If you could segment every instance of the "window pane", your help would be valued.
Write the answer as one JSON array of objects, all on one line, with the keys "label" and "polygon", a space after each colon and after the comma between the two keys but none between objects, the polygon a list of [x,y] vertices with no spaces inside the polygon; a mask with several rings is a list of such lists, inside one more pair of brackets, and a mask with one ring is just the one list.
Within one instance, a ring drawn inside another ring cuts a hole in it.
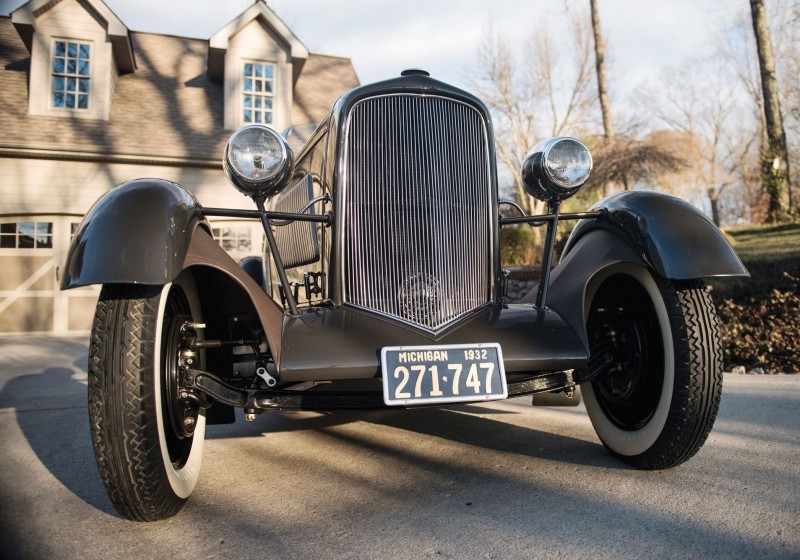
[{"label": "window pane", "polygon": [[221,245],[223,249],[227,251],[231,251],[235,249],[236,245],[234,239],[228,238],[223,238],[222,241]]},{"label": "window pane", "polygon": [[60,108],[64,107],[64,94],[60,92],[54,92],[53,104],[55,108],[56,107]]},{"label": "window pane", "polygon": [[68,43],[68,56],[72,58],[76,58],[77,56],[77,47],[78,47],[77,43],[70,43],[72,42]]},{"label": "window pane", "polygon": [[272,123],[272,116],[265,113],[265,108],[271,111],[272,105],[266,96],[272,97],[274,89],[274,83],[273,78],[275,70],[273,65],[265,63],[244,63],[243,90],[243,115],[245,123]]},{"label": "window pane", "polygon": [[88,93],[89,89],[89,80],[85,78],[83,78],[78,81],[79,89],[78,91],[82,93]]},{"label": "window pane", "polygon": [[67,59],[66,69],[66,73],[69,74],[75,74],[76,72],[76,61],[71,59]]},{"label": "window pane", "polygon": [[35,223],[31,222],[22,222],[18,224],[19,237],[18,240],[18,248],[34,248],[35,227]]},{"label": "window pane", "polygon": [[10,234],[15,235],[17,231],[17,223],[4,223],[0,225],[0,234]]},{"label": "window pane", "polygon": [[82,60],[80,60],[78,66],[78,74],[82,75],[83,76],[88,76],[89,74],[89,65],[88,61]]},{"label": "window pane", "polygon": [[65,89],[65,85],[64,78],[60,76],[56,76],[55,78],[54,76],[53,87],[54,91],[62,91]]},{"label": "window pane", "polygon": [[269,113],[265,113],[265,121],[263,121],[267,124],[272,124],[272,113],[268,112]]},{"label": "window pane", "polygon": [[79,95],[78,98],[78,108],[81,109],[88,109],[88,96],[86,95]]},{"label": "window pane", "polygon": [[16,248],[16,235],[0,235],[0,248]]},{"label": "window pane", "polygon": [[249,239],[243,238],[239,238],[238,241],[237,250],[240,251],[250,251],[251,247],[251,243]]},{"label": "window pane", "polygon": [[81,44],[80,47],[80,51],[79,55],[81,59],[88,59],[89,55],[90,49],[88,44]]},{"label": "window pane", "polygon": [[68,108],[75,108],[75,95],[73,94],[66,94],[65,99],[65,106]]},{"label": "window pane", "polygon": [[56,41],[55,46],[55,56],[61,56],[61,57],[65,56],[66,52],[66,46],[65,42],[61,41]]},{"label": "window pane", "polygon": [[62,58],[55,58],[54,61],[53,67],[53,71],[56,73],[64,73],[65,65],[65,60]]},{"label": "window pane", "polygon": [[76,78],[66,78],[66,90],[74,92],[76,89]]}]

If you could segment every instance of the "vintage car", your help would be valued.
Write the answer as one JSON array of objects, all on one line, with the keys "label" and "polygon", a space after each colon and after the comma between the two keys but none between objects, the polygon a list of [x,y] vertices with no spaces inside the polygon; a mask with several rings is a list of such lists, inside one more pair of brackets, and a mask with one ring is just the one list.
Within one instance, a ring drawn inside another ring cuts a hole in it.
[{"label": "vintage car", "polygon": [[[722,380],[720,338],[714,305],[702,277],[748,274],[723,235],[700,211],[678,199],[654,192],[631,191],[613,195],[582,213],[560,213],[560,202],[575,194],[589,178],[593,160],[583,143],[567,136],[545,140],[530,151],[521,171],[529,194],[547,203],[547,214],[531,216],[500,212],[492,120],[486,106],[475,97],[415,69],[395,79],[353,89],[339,98],[326,118],[294,156],[285,138],[264,125],[251,125],[234,132],[225,149],[222,167],[235,188],[253,199],[256,210],[206,208],[182,186],[158,179],[134,180],[112,189],[92,207],[77,231],[68,256],[62,289],[102,284],[91,336],[88,386],[91,432],[98,466],[109,497],[122,516],[136,520],[158,520],[178,513],[195,486],[201,462],[206,425],[233,422],[238,407],[247,421],[266,411],[402,408],[482,402],[530,394],[572,394],[580,385],[588,414],[602,443],[617,458],[643,470],[674,467],[692,457],[706,440],[718,410]],[[541,280],[530,296],[515,304],[505,300],[506,278],[500,262],[500,227],[544,227]],[[266,254],[237,263],[212,239],[207,216],[259,219],[266,235]],[[558,220],[578,220],[557,266],[551,266]]]}]

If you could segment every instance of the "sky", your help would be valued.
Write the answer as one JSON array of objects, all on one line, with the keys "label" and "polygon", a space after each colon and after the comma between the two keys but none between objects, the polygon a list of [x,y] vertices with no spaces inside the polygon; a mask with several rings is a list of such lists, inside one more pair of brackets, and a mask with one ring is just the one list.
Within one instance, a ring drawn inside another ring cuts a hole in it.
[{"label": "sky", "polygon": [[[425,68],[436,78],[464,88],[468,82],[470,65],[482,37],[490,26],[498,33],[502,33],[513,47],[521,49],[524,41],[543,19],[551,23],[554,38],[560,32],[558,22],[563,20],[564,0],[269,0],[268,4],[312,52],[351,58],[362,83],[369,83],[396,76],[405,68]],[[717,31],[736,14],[748,8],[748,0],[598,0],[600,17],[606,42],[609,80],[628,92],[647,80],[657,80],[662,67],[680,65],[686,58],[711,52]],[[107,4],[129,29],[206,39],[251,5],[254,0],[106,0]],[[20,0],[0,0],[0,14],[5,15],[25,2]],[[588,7],[588,0],[568,0],[573,7]]]}]

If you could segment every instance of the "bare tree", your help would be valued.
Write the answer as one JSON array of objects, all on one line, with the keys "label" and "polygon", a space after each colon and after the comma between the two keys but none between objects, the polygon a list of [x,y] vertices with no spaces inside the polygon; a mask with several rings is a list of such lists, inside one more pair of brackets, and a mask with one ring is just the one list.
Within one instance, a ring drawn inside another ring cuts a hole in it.
[{"label": "bare tree", "polygon": [[750,0],[752,21],[758,56],[767,140],[767,145],[763,151],[762,163],[763,183],[769,197],[767,221],[777,222],[787,220],[791,209],[791,188],[788,149],[781,111],[777,80],[775,73],[775,61],[773,55],[771,38],[764,0]]},{"label": "bare tree", "polygon": [[476,64],[468,69],[471,86],[491,110],[494,124],[498,158],[505,172],[513,181],[512,191],[517,201],[528,214],[540,211],[543,205],[528,196],[523,189],[520,171],[525,156],[538,139],[568,133],[575,135],[587,128],[587,117],[591,109],[592,100],[589,91],[591,80],[591,46],[587,18],[568,12],[569,41],[553,42],[548,31],[548,21],[543,21],[534,34],[526,39],[523,45],[524,57],[518,57],[507,41],[488,28],[478,49]]},{"label": "bare tree", "polygon": [[724,192],[734,183],[733,160],[738,135],[731,133],[739,124],[731,121],[737,110],[733,88],[720,59],[709,59],[687,60],[680,69],[666,70],[657,88],[644,88],[644,103],[652,115],[672,130],[683,133],[680,156],[687,161],[689,174],[683,176],[684,182],[692,182],[695,189],[703,193],[710,206],[712,220],[719,226],[722,220],[720,203]]},{"label": "bare tree", "polygon": [[612,142],[605,142],[594,150],[594,159],[595,163],[588,187],[613,184],[621,185],[624,190],[628,190],[642,182],[653,184],[666,173],[682,170],[686,165],[684,160],[653,138],[641,140],[620,138]]},{"label": "bare tree", "polygon": [[601,111],[603,124],[604,136],[607,141],[613,142],[615,136],[608,94],[605,71],[605,64],[604,44],[600,25],[598,8],[596,0],[590,0],[591,21],[594,40],[595,65],[596,71],[598,91],[598,95]]},{"label": "bare tree", "polygon": [[512,51],[508,44],[490,29],[484,36],[477,55],[477,87],[481,96],[492,112],[495,128],[496,150],[500,161],[513,179],[513,190],[516,201],[530,214],[532,210],[532,204],[524,190],[519,171],[527,151],[530,147],[536,126],[536,107],[539,102],[539,88],[528,89],[524,85],[517,85],[520,80]]}]

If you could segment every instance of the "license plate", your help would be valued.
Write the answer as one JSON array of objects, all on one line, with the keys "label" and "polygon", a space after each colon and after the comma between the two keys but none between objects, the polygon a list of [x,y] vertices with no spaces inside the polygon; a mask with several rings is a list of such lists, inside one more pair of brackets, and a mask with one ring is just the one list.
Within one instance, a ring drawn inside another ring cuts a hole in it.
[{"label": "license plate", "polygon": [[384,401],[388,405],[415,405],[498,400],[507,398],[508,392],[500,345],[496,343],[482,343],[478,344],[383,347],[381,353]]}]

